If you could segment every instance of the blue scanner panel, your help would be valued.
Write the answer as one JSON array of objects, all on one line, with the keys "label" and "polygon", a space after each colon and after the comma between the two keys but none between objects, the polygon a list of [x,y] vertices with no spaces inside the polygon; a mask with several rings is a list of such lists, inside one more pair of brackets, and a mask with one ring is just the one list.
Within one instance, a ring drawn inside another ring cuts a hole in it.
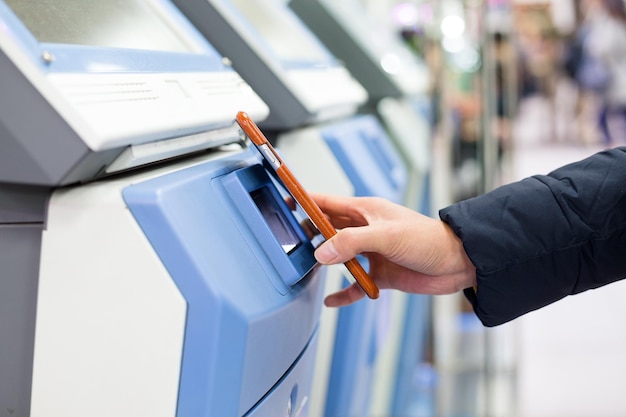
[{"label": "blue scanner panel", "polygon": [[408,179],[408,174],[406,166],[381,125],[373,115],[360,115],[344,121],[326,126],[320,132],[355,188],[355,196],[377,196],[385,198],[397,203],[403,203]]},{"label": "blue scanner panel", "polygon": [[[368,415],[369,400],[374,363],[378,354],[381,328],[377,319],[383,299],[374,301],[363,299],[352,305],[341,309],[338,318],[333,358],[325,411],[325,417]],[[321,129],[321,134],[354,187],[356,196],[376,196],[385,198],[397,203],[403,203],[408,181],[408,171],[403,161],[378,120],[372,115],[360,115],[344,121],[328,125]],[[345,284],[350,285],[346,279]]]},{"label": "blue scanner panel", "polygon": [[[374,365],[379,349],[377,337],[377,326],[378,300],[363,299],[340,310],[338,318],[329,385],[324,417],[361,416],[367,416],[369,407]],[[346,286],[350,284],[346,281]]]},{"label": "blue scanner panel", "polygon": [[298,360],[294,366],[263,400],[258,403],[245,417],[263,417],[274,416],[297,417],[305,417],[309,414],[308,411],[311,401],[309,394],[311,390],[311,378],[308,376],[313,373],[315,365],[315,357],[317,345],[317,331],[314,338],[311,342],[311,345]]},{"label": "blue scanner panel", "polygon": [[[273,185],[263,167],[258,164],[245,169],[238,170],[226,175],[221,181],[223,187],[230,197],[236,209],[254,235],[258,243],[267,254],[270,261],[278,273],[276,277],[280,277],[284,283],[290,286],[297,283],[316,263],[313,254],[314,248],[293,215],[287,215],[290,211],[281,195]],[[277,289],[281,292],[283,286],[276,282]],[[289,262],[285,262],[285,258],[289,258]]]},{"label": "blue scanner panel", "polygon": [[[372,379],[375,362],[379,352],[382,328],[378,319],[382,301],[383,303],[387,294],[383,294],[379,300],[372,300],[365,298],[349,306],[341,308],[338,315],[334,347],[324,417],[365,416],[369,414],[370,395],[372,386]],[[359,256],[359,262],[369,271],[369,264],[367,258]],[[344,287],[350,285],[348,279],[344,277]]]},{"label": "blue scanner panel", "polygon": [[[128,207],[187,302],[187,312],[177,417],[216,416],[242,416],[254,407],[284,376],[311,342],[318,322],[323,292],[323,269],[315,266],[311,246],[256,155],[246,150],[236,155],[213,160],[127,187],[122,193]],[[286,252],[283,244],[294,238],[302,240],[298,246]],[[280,225],[269,225],[278,216]]]}]

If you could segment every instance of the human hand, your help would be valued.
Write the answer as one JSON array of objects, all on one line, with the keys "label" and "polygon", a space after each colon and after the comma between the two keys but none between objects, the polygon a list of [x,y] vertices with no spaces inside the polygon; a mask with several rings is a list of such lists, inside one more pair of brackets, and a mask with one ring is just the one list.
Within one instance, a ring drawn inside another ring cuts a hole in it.
[{"label": "human hand", "polygon": [[[365,254],[369,260],[369,274],[381,289],[395,289],[411,293],[432,294],[450,294],[476,285],[475,267],[468,257],[460,240],[447,224],[381,198],[373,197],[343,197],[324,194],[312,194],[313,198],[338,231],[336,235],[318,247],[314,255],[320,263],[329,265],[343,263],[359,254]],[[335,307],[348,305],[362,298],[364,294],[357,283],[328,296],[325,300],[326,306]]]}]

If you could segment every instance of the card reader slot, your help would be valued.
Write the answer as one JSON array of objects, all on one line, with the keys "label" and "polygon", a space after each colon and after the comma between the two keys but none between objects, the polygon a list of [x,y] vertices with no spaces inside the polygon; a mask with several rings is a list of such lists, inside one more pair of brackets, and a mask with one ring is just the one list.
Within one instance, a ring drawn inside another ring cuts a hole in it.
[{"label": "card reader slot", "polygon": [[[251,237],[256,240],[271,265],[284,284],[280,285],[273,283],[278,290],[285,284],[290,287],[296,284],[312,270],[317,263],[313,255],[314,249],[312,244],[262,165],[258,164],[244,169],[238,170],[224,176],[221,183],[241,218],[245,221],[251,233]],[[276,274],[267,274],[271,276]]]}]

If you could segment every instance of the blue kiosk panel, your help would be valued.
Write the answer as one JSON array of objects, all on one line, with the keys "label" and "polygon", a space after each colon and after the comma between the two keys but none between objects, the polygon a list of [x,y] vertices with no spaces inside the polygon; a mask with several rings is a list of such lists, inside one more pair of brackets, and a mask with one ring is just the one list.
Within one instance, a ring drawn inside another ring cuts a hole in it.
[{"label": "blue kiosk panel", "polygon": [[288,417],[306,417],[308,413],[310,399],[307,394],[311,391],[311,377],[315,363],[315,358],[317,343],[317,332],[315,338],[311,341],[311,345],[303,354],[294,366],[274,388],[244,417],[290,416]]},{"label": "blue kiosk panel", "polygon": [[[372,387],[372,379],[376,357],[378,356],[381,329],[377,319],[383,299],[375,300],[363,299],[351,305],[340,310],[338,317],[332,363],[324,417],[363,416],[368,416],[369,400]],[[346,278],[345,283],[349,284]]]},{"label": "blue kiosk panel", "polygon": [[323,287],[323,269],[318,267],[313,257],[313,247],[256,155],[247,150],[238,155],[211,161],[129,186],[123,191],[126,203],[187,302],[187,312],[177,417],[262,415],[252,411],[263,402],[303,408],[308,394],[312,353],[319,317]]},{"label": "blue kiosk panel", "polygon": [[355,196],[375,196],[382,197],[397,203],[403,203],[406,190],[408,174],[406,166],[378,120],[375,116],[367,114],[355,116],[345,121],[323,127],[321,133],[348,177],[355,187]]},{"label": "blue kiosk panel", "polygon": [[[368,415],[369,400],[374,366],[386,330],[379,319],[382,309],[386,308],[387,297],[384,293],[380,299],[375,301],[364,299],[340,310],[337,322],[336,335],[324,417],[357,416]],[[408,175],[406,166],[376,117],[367,115],[358,115],[344,121],[324,126],[321,130],[321,134],[354,187],[356,196],[379,196],[398,203],[403,203],[406,191]],[[350,284],[346,278],[345,285]]]}]

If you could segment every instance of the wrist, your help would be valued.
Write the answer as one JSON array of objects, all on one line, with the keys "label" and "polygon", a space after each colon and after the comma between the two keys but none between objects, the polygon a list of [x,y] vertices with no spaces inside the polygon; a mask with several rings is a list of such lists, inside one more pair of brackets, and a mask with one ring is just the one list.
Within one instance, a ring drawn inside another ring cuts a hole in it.
[{"label": "wrist", "polygon": [[466,251],[462,241],[448,224],[442,221],[446,236],[447,248],[446,253],[450,254],[447,260],[449,263],[447,267],[454,275],[458,277],[458,291],[468,288],[476,286],[476,268]]}]

